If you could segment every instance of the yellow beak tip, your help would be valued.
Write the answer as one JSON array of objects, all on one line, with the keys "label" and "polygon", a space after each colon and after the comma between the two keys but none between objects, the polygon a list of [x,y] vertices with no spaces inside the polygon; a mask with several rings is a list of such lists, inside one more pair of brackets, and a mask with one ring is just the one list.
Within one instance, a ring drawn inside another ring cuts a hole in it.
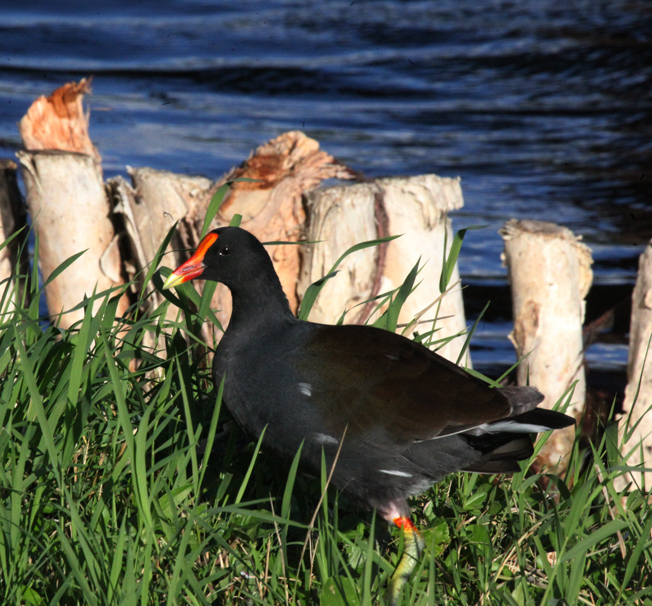
[{"label": "yellow beak tip", "polygon": [[172,273],[165,281],[162,286],[163,290],[169,289],[182,283],[183,283],[183,276],[179,276]]}]

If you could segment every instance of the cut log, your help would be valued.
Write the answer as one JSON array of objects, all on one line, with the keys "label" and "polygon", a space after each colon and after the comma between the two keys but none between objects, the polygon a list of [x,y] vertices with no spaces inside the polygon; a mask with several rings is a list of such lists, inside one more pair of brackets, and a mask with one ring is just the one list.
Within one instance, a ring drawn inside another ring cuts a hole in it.
[{"label": "cut log", "polygon": [[[127,167],[133,186],[120,176],[110,179],[107,184],[112,194],[114,213],[121,216],[128,252],[125,259],[125,270],[128,278],[147,295],[141,311],[152,312],[165,300],[155,289],[151,281],[144,282],[150,265],[169,231],[175,223],[180,224],[193,213],[196,206],[204,203],[213,182],[206,178],[181,175],[148,168],[134,169]],[[175,230],[162,261],[162,265],[176,267],[187,258],[187,247],[181,230]],[[158,340],[148,331],[144,337],[143,346],[152,350],[165,351],[165,338],[162,334]],[[166,320],[175,321],[179,310],[170,305],[166,312]],[[204,325],[203,336],[208,343],[213,343],[213,331]]]},{"label": "cut log", "polygon": [[89,112],[84,112],[82,101],[83,95],[91,93],[90,80],[83,79],[78,83],[72,82],[64,85],[55,90],[48,98],[42,96],[32,103],[27,113],[21,120],[19,124],[19,131],[25,148],[32,151],[43,150],[57,150],[81,153],[92,156],[99,166],[101,158],[88,134]]},{"label": "cut log", "polygon": [[[17,154],[22,166],[27,195],[27,204],[39,242],[39,263],[44,281],[47,281],[53,271],[70,257],[82,251],[87,251],[62,273],[46,286],[46,300],[50,314],[55,315],[73,308],[94,291],[100,292],[124,284],[118,240],[109,216],[109,205],[100,173],[93,158],[88,155],[53,151],[23,152]],[[60,326],[67,329],[83,317],[83,309],[61,315]],[[125,313],[130,303],[124,294],[117,308],[118,317]],[[99,306],[102,301],[97,301],[95,307]]]},{"label": "cut log", "polygon": [[[579,419],[584,409],[586,389],[582,334],[586,296],[592,283],[591,252],[570,230],[552,223],[524,220],[510,220],[500,231],[505,243],[504,261],[507,267],[512,291],[514,327],[509,337],[515,346],[518,359],[526,356],[519,366],[517,373],[518,385],[534,385],[546,396],[542,406],[552,408],[574,382],[575,386],[567,413]],[[575,435],[574,427],[553,432],[539,456],[539,463],[562,471],[565,464],[563,460],[571,451]]]},{"label": "cut log", "polygon": [[[204,212],[208,202],[209,192],[213,184],[209,179],[201,177],[181,175],[169,172],[145,168],[135,169],[128,167],[128,172],[131,177],[133,187],[119,176],[108,181],[114,196],[114,212],[122,214],[129,241],[134,252],[136,266],[140,269],[146,269],[155,256],[158,249],[168,233],[175,223],[182,224],[198,214],[196,208],[200,205]],[[177,229],[164,257],[163,264],[176,267],[187,258],[186,248],[192,247],[193,243],[184,242],[183,233]]]},{"label": "cut log", "polygon": [[[462,191],[459,179],[443,178],[432,175],[421,175],[416,177],[380,179],[378,183],[383,191],[383,200],[389,223],[390,235],[405,234],[389,244],[384,275],[395,288],[399,286],[419,259],[422,270],[417,279],[421,284],[405,303],[399,317],[399,322],[409,323],[440,296],[439,283],[444,257],[444,241],[447,240],[448,255],[454,234],[448,212],[463,207]],[[423,316],[423,320],[437,317],[431,327],[438,330],[434,338],[439,340],[466,332],[466,323],[462,294],[459,286],[446,295]],[[458,359],[465,340],[463,336],[449,341],[436,351],[454,363]],[[460,281],[458,265],[456,263],[451,279],[451,285]],[[468,349],[463,364],[471,368],[471,361]]]},{"label": "cut log", "polygon": [[[15,307],[16,298],[21,299],[24,292],[24,286],[22,282],[11,280],[17,267],[20,275],[26,275],[28,270],[27,229],[23,229],[22,233],[14,239],[0,251],[0,312],[12,311]],[[18,187],[16,175],[17,169],[16,163],[10,160],[0,159],[0,237],[3,243],[19,230],[27,227],[26,214]]]},{"label": "cut log", "polygon": [[632,297],[632,310],[629,345],[628,382],[619,429],[619,442],[622,446],[622,453],[628,466],[641,466],[649,471],[631,472],[617,478],[615,484],[618,489],[622,490],[629,484],[649,492],[652,482],[652,404],[652,240],[647,246],[639,261],[639,271]]},{"label": "cut log", "polygon": [[[379,214],[384,209],[376,203],[383,198],[380,188],[375,183],[361,183],[352,185],[311,190],[305,197],[309,221],[306,227],[306,239],[308,243],[302,246],[303,262],[298,291],[302,299],[309,285],[327,275],[339,257],[349,248],[359,243],[376,239],[387,234],[387,219]],[[383,283],[383,271],[387,245],[382,246],[363,249],[347,256],[339,266],[337,276],[327,282],[322,289],[311,310],[310,319],[315,322],[330,324],[336,323],[345,310],[349,310],[344,323],[361,324],[369,317],[371,310],[359,304],[390,288],[387,282]]]},{"label": "cut log", "polygon": [[[77,83],[69,83],[57,89],[48,98],[42,97],[35,101],[19,124],[20,133],[27,151],[17,152],[22,167],[27,196],[27,204],[39,242],[39,262],[44,282],[63,261],[79,252],[86,251],[75,263],[45,287],[49,314],[54,315],[70,310],[95,291],[100,292],[124,284],[122,264],[118,240],[110,217],[111,209],[103,184],[100,157],[88,135],[88,114],[83,113],[82,96],[90,91],[89,83],[84,79]],[[59,321],[62,328],[67,328],[83,317],[83,309],[62,316]],[[116,314],[121,315],[127,310],[129,303],[126,294],[121,297]]]},{"label": "cut log", "polygon": [[[407,300],[398,319],[402,323],[409,323],[440,296],[439,283],[442,265],[445,233],[449,248],[453,238],[451,222],[447,215],[448,211],[462,207],[463,201],[459,179],[441,178],[434,175],[423,175],[415,177],[379,179],[375,181],[311,191],[307,196],[309,219],[306,240],[320,243],[304,245],[304,262],[299,289],[302,295],[310,284],[326,275],[340,255],[355,244],[389,235],[406,235],[385,245],[356,252],[345,259],[339,268],[340,273],[325,285],[312,309],[311,321],[335,323],[346,309],[345,323],[364,323],[373,309],[374,304],[359,306],[361,302],[400,286],[420,258],[422,270],[417,279],[420,284]],[[425,313],[422,320],[437,317],[437,340],[466,331],[462,296],[458,287]],[[456,362],[464,342],[461,338],[450,341],[440,349],[439,353]],[[452,284],[460,279],[457,267],[452,278]]]},{"label": "cut log", "polygon": [[[246,178],[259,180],[255,182],[239,182],[234,184],[220,211],[220,219],[227,224],[235,213],[243,215],[241,226],[263,241],[298,242],[303,232],[305,217],[302,199],[304,193],[318,186],[323,180],[331,178],[350,179],[355,175],[348,168],[340,164],[331,155],[319,149],[319,143],[298,131],[290,131],[259,147],[247,161],[227,175],[226,179]],[[300,269],[300,246],[283,244],[267,247],[291,307],[295,313],[298,306],[297,286]]]}]

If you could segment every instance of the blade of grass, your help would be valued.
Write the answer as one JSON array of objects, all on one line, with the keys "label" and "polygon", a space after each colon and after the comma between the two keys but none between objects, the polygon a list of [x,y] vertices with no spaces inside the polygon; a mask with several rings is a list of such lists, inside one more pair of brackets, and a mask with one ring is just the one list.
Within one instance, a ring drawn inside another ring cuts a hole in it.
[{"label": "blade of grass", "polygon": [[63,551],[66,557],[69,567],[83,594],[86,604],[93,606],[98,603],[96,597],[92,591],[87,579],[86,575],[83,571],[80,562],[64,532],[58,528],[57,531],[59,540]]},{"label": "blade of grass", "polygon": [[415,289],[414,283],[419,272],[420,257],[414,266],[407,276],[402,284],[399,288],[396,296],[392,298],[387,309],[372,325],[372,326],[394,332],[396,331],[400,312],[407,298]]},{"label": "blade of grass", "polygon": [[560,563],[568,562],[581,555],[585,555],[590,549],[612,535],[628,526],[626,521],[617,519],[609,522],[603,526],[595,530],[581,540],[564,554],[560,560]]},{"label": "blade of grass", "polygon": [[205,237],[209,230],[210,225],[222,204],[225,196],[230,188],[231,182],[227,182],[219,187],[213,196],[207,208],[206,214],[200,237],[200,241]]},{"label": "blade of grass", "polygon": [[199,476],[198,487],[201,488],[208,465],[209,459],[215,438],[217,426],[220,414],[223,397],[224,387],[224,376],[223,376],[219,386],[215,404],[210,424]]},{"label": "blade of grass", "polygon": [[489,225],[474,225],[463,229],[458,230],[453,239],[448,255],[446,257],[446,248],[447,230],[445,230],[444,256],[440,278],[439,289],[441,293],[445,292],[451,279],[457,262],[464,238],[467,232],[471,230],[485,229]]},{"label": "blade of grass", "polygon": [[56,278],[86,252],[88,250],[84,250],[73,255],[64,261],[58,266],[57,266],[44,282],[42,288],[43,290],[48,285],[53,282]]},{"label": "blade of grass", "polygon": [[148,269],[142,284],[142,288],[139,297],[140,300],[142,300],[150,282],[154,274],[158,268],[162,258],[166,251],[176,230],[178,222],[175,222],[169,230],[156,252],[152,261],[149,265]]},{"label": "blade of grass", "polygon": [[467,334],[467,336],[461,349],[455,364],[459,365],[467,351],[472,337],[478,325],[489,306],[491,302],[487,302],[470,329]]},{"label": "blade of grass", "polygon": [[243,497],[250,479],[252,473],[254,468],[255,463],[259,454],[263,439],[265,434],[266,428],[265,426],[258,440],[247,471],[244,478],[236,497],[234,504],[239,504]]},{"label": "blade of grass", "polygon": [[379,245],[393,240],[401,236],[390,236],[384,238],[368,241],[354,245],[345,251],[337,260],[325,277],[322,278],[309,286],[304,295],[298,315],[298,319],[306,320],[319,293],[322,289],[328,279],[332,278],[342,261],[348,256],[353,253],[370,247]]},{"label": "blade of grass", "polygon": [[[212,198],[207,208],[206,214],[201,233],[201,239],[203,239],[209,230],[210,225],[217,214],[224,200],[225,195],[229,190],[232,184],[238,182],[259,182],[262,180],[242,177],[229,181],[228,181],[218,188]],[[235,226],[239,226],[239,222]]]},{"label": "blade of grass", "polygon": [[371,592],[373,580],[372,577],[372,569],[374,558],[375,527],[376,517],[376,510],[373,510],[366,553],[365,565],[363,575],[363,583],[362,606],[371,606]]},{"label": "blade of grass", "polygon": [[56,427],[52,427],[44,409],[43,399],[38,387],[36,379],[34,366],[24,347],[16,326],[14,326],[15,344],[17,350],[22,364],[22,368],[27,386],[31,397],[30,406],[35,412],[42,433],[42,437],[49,456],[49,460],[54,476],[57,480],[60,489],[63,489],[63,480],[59,463],[58,451],[55,445],[54,438]]}]

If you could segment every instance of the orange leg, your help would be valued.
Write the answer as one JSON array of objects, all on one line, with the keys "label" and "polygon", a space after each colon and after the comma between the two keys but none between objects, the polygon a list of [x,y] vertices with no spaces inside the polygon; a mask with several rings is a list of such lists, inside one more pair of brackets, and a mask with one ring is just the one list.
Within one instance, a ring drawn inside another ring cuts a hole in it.
[{"label": "orange leg", "polygon": [[424,541],[421,534],[410,518],[401,516],[394,518],[393,522],[400,528],[402,528],[404,533],[404,551],[395,571],[390,580],[388,586],[388,602],[390,606],[396,606],[402,588],[409,579],[410,575],[416,566],[424,547]]}]

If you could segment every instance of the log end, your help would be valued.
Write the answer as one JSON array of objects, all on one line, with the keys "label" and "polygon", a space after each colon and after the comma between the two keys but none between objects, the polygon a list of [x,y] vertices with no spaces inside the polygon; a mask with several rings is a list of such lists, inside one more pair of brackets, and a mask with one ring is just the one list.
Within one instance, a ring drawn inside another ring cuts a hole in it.
[{"label": "log end", "polygon": [[91,93],[90,80],[84,78],[79,82],[70,82],[58,88],[48,97],[42,96],[32,103],[26,114],[19,123],[19,131],[25,148],[32,151],[45,150],[57,150],[81,153],[92,156],[98,164],[101,160],[99,153],[93,144],[88,133],[89,113],[84,111],[82,101],[83,95]]},{"label": "log end", "polygon": [[[340,163],[331,155],[321,150],[318,142],[299,131],[289,131],[258,147],[250,157],[227,176],[227,180],[242,178],[255,180],[237,182],[233,184],[221,208],[221,212],[227,219],[236,212],[244,215],[243,210],[252,216],[259,214],[266,203],[269,193],[283,181],[291,178],[296,184],[296,188],[287,192],[291,197],[300,199],[302,193],[317,186],[322,181],[329,178],[350,179],[355,176],[352,171]],[[251,202],[256,207],[247,212],[247,202]],[[243,192],[260,192],[249,196],[243,195]]]},{"label": "log end", "polygon": [[505,241],[523,234],[533,234],[566,239],[575,241],[577,239],[573,232],[567,228],[551,222],[527,219],[523,220],[511,219],[498,231]]}]

